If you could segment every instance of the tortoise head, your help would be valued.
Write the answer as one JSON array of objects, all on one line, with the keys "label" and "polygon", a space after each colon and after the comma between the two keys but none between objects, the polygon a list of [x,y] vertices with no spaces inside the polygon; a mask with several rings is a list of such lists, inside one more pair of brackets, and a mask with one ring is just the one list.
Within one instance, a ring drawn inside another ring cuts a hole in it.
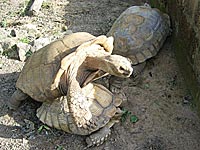
[{"label": "tortoise head", "polygon": [[93,68],[101,70],[112,75],[124,78],[129,78],[133,71],[133,69],[131,65],[131,61],[129,59],[119,55],[106,55],[108,56],[94,57],[90,57],[86,59],[87,61],[87,65],[89,68]]},{"label": "tortoise head", "polygon": [[133,69],[131,65],[131,61],[127,58],[119,55],[108,55],[110,56],[106,56],[102,64],[103,65],[102,68],[103,71],[107,72],[112,75],[124,78],[130,77],[131,73],[132,75]]}]

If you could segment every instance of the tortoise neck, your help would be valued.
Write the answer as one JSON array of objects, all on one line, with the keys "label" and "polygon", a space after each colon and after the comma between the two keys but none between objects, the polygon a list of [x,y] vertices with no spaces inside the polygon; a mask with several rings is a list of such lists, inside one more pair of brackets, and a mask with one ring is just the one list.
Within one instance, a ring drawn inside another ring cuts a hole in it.
[{"label": "tortoise neck", "polygon": [[96,57],[89,57],[86,59],[87,67],[94,69],[98,69],[108,73],[110,73],[111,70],[110,70],[108,66],[110,66],[109,63],[110,62],[106,60],[108,59],[106,59],[108,55],[104,55],[106,56]]},{"label": "tortoise neck", "polygon": [[67,95],[68,87],[67,73],[66,71],[62,74],[61,78],[60,83],[58,87],[61,94],[61,95],[65,96],[63,95]]}]

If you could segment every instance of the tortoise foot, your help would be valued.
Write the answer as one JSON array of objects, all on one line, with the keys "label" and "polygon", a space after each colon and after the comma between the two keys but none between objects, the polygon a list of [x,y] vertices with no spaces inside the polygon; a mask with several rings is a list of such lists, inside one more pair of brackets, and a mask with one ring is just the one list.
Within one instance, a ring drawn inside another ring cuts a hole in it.
[{"label": "tortoise foot", "polygon": [[86,149],[90,147],[97,146],[101,145],[102,144],[107,140],[111,133],[111,131],[109,127],[106,126],[97,131],[92,134],[88,137],[86,139],[87,146]]},{"label": "tortoise foot", "polygon": [[121,78],[113,76],[112,75],[109,81],[109,88],[112,93],[118,97],[123,101],[127,101],[127,98],[123,90],[124,85],[125,86],[123,82],[125,80],[127,81],[128,79]]},{"label": "tortoise foot", "polygon": [[21,91],[22,90],[17,89],[13,94],[9,100],[8,100],[7,104],[10,109],[15,110],[18,108],[22,100],[23,101],[24,100],[29,96]]},{"label": "tortoise foot", "polygon": [[13,103],[10,99],[7,103],[7,105],[9,108],[9,109],[13,110],[17,110],[18,106],[19,108],[20,102],[19,104]]},{"label": "tortoise foot", "polygon": [[114,76],[111,76],[110,80],[109,81],[109,88],[111,92],[117,94],[121,92],[123,85],[123,80],[127,80],[126,79]]}]

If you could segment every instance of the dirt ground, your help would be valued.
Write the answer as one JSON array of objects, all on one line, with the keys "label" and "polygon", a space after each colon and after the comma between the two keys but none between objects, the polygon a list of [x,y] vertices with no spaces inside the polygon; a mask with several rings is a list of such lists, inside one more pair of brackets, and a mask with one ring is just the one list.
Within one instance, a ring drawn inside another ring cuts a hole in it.
[{"label": "dirt ground", "polygon": [[[183,79],[177,65],[171,44],[170,37],[165,43],[159,54],[154,58],[148,61],[147,66],[143,72],[141,82],[136,86],[132,85],[132,79],[123,81],[123,89],[128,100],[122,106],[138,117],[138,122],[132,124],[129,120],[116,124],[112,129],[112,134],[109,140],[99,147],[89,148],[92,150],[174,150],[199,150],[200,144],[200,122],[195,109],[191,102],[192,100],[186,86],[184,84]],[[15,90],[15,82],[24,63],[16,60],[10,59],[0,55],[0,123],[0,150],[31,150],[33,149],[44,150],[48,149],[53,150],[82,150],[85,146],[85,136],[73,135],[51,128],[43,129],[40,133],[38,129],[43,125],[36,117],[36,109],[41,105],[31,99],[25,100],[17,111],[10,111],[6,105],[6,102]],[[65,0],[47,1],[43,7],[40,14],[36,17],[23,16],[22,13],[26,7],[27,1],[19,0],[0,1],[0,21],[6,20],[15,22],[20,21],[36,23],[41,34],[46,36],[54,34],[58,32],[62,32],[63,26],[67,27],[74,32],[81,31],[86,31],[95,35],[106,34],[113,22],[120,14],[123,10],[132,5],[141,4],[141,1],[127,0],[100,0],[71,0],[67,1]],[[21,24],[9,26],[0,27],[5,30],[12,28],[17,30]]]}]

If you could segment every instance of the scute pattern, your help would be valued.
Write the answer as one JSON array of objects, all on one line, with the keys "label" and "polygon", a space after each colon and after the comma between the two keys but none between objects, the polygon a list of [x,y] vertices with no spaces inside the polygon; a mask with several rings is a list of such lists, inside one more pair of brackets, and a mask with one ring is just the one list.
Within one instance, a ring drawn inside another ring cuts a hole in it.
[{"label": "scute pattern", "polygon": [[150,6],[144,5],[146,6],[133,6],[124,11],[114,23],[107,35],[109,36],[113,36],[115,40],[113,53],[121,55],[130,58],[132,61],[133,65],[138,65],[136,64],[141,63],[152,57],[156,55],[163,44],[170,31],[170,22],[169,17],[165,14],[161,13],[158,9],[152,8]]},{"label": "scute pattern", "polygon": [[[95,122],[95,126],[91,127],[92,128],[86,127],[88,128],[81,127],[81,128],[76,126],[74,122],[70,111],[69,108],[62,107],[68,103],[69,103],[66,96],[62,96],[61,98],[57,98],[57,99],[51,102],[44,102],[40,108],[38,108],[37,113],[37,117],[44,123],[52,127],[59,129],[61,129],[67,132],[77,134],[87,135],[101,128],[106,125],[109,121],[115,114],[117,112],[115,102],[116,104],[113,94],[108,90],[104,87],[98,84],[94,84],[90,83],[85,87],[85,90],[89,91],[87,97],[87,98],[90,104],[90,110],[94,118],[98,118]],[[101,106],[99,103],[101,100],[99,96],[95,96],[100,94],[104,97],[102,94],[106,94],[105,101],[105,103],[107,99],[110,100],[106,103],[110,103],[105,107]],[[90,89],[95,89],[95,94],[93,90]]]},{"label": "scute pattern", "polygon": [[[29,95],[32,98],[38,101],[44,102],[47,100],[53,100],[58,97],[62,95],[61,93],[56,90],[51,90],[51,85],[53,82],[55,76],[60,67],[61,60],[67,55],[74,51],[77,46],[85,42],[95,38],[94,36],[88,33],[74,33],[76,34],[69,35],[64,37],[64,38],[51,43],[38,51],[28,59],[20,75],[16,84],[16,87],[20,89],[25,93]],[[81,35],[79,36],[81,37],[77,38],[77,34]]]}]

